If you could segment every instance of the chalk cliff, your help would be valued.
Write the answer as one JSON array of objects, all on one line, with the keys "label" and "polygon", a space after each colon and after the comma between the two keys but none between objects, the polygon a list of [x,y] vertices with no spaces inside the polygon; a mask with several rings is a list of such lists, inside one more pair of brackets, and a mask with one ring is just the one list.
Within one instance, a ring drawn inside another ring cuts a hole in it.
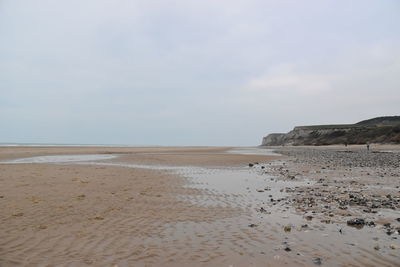
[{"label": "chalk cliff", "polygon": [[379,117],[359,122],[355,124],[324,125],[304,126],[298,126],[288,133],[275,133],[265,136],[262,141],[262,146],[295,145],[320,145],[343,144],[354,144],[377,143],[400,143],[400,116],[389,116],[387,117]]}]

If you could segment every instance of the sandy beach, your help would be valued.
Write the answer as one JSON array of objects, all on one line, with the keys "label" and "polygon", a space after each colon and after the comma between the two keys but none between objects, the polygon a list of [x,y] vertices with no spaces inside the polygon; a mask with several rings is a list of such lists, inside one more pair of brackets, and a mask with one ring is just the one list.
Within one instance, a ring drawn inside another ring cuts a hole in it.
[{"label": "sandy beach", "polygon": [[0,267],[314,267],[400,267],[400,0],[372,1],[252,1],[179,0],[169,1],[118,1],[100,0],[78,1],[28,1],[0,0],[0,254]]},{"label": "sandy beach", "polygon": [[[278,148],[262,149],[235,149],[222,147],[0,147],[0,221],[0,266],[189,266],[344,266],[396,266],[400,264],[399,249],[400,149],[396,147],[376,147],[370,152],[363,151],[363,147]],[[363,223],[352,225],[347,222],[354,219],[364,219]],[[271,153],[273,149],[282,155]]]}]

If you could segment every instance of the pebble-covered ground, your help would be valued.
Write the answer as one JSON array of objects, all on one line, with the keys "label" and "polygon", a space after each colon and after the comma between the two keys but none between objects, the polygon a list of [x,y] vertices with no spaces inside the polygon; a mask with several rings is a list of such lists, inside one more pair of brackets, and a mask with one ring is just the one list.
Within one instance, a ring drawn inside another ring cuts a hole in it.
[{"label": "pebble-covered ground", "polygon": [[323,223],[345,223],[350,226],[359,227],[375,227],[379,225],[387,234],[397,236],[400,232],[400,151],[387,151],[360,149],[335,149],[283,147],[275,151],[281,154],[288,156],[287,160],[279,162],[274,166],[270,166],[267,171],[287,180],[297,180],[308,179],[314,182],[308,186],[289,188],[285,191],[291,193],[289,198],[285,200],[285,204],[290,204],[295,207],[297,212],[303,213],[309,219],[318,219]]}]

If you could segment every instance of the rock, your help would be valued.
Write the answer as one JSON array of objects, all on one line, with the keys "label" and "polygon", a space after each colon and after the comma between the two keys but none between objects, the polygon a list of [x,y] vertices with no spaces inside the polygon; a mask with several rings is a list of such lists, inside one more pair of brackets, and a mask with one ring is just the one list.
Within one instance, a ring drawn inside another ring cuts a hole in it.
[{"label": "rock", "polygon": [[267,210],[262,207],[258,210],[260,211],[258,212],[267,213]]},{"label": "rock", "polygon": [[292,250],[288,247],[287,246],[284,250],[288,252],[290,252]]},{"label": "rock", "polygon": [[391,247],[389,248],[393,249],[397,249],[398,247],[398,246],[393,244],[389,246]]},{"label": "rock", "polygon": [[321,265],[322,263],[322,259],[318,257],[313,259],[313,263],[317,265]]},{"label": "rock", "polygon": [[306,220],[311,221],[313,218],[314,217],[309,215],[305,217]]},{"label": "rock", "polygon": [[350,226],[357,228],[359,228],[359,229],[363,227],[366,223],[364,219],[360,218],[354,218],[356,219],[352,219],[347,221],[347,225]]},{"label": "rock", "polygon": [[253,224],[250,224],[247,226],[253,228],[258,226],[258,225],[251,223]]},{"label": "rock", "polygon": [[366,224],[371,227],[375,227],[376,226],[375,222],[371,221]]},{"label": "rock", "polygon": [[255,165],[251,163],[248,164],[249,167],[253,167]]},{"label": "rock", "polygon": [[380,246],[378,244],[374,246],[375,251],[376,250],[380,250]]},{"label": "rock", "polygon": [[292,230],[291,226],[285,226],[284,229],[285,232],[291,232],[291,228]]}]

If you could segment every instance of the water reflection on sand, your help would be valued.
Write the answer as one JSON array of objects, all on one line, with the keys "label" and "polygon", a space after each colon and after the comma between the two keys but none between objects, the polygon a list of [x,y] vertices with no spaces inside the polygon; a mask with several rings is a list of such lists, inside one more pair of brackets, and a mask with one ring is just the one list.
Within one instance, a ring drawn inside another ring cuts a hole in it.
[{"label": "water reflection on sand", "polygon": [[[186,221],[166,225],[163,235],[169,237],[165,239],[150,238],[142,241],[144,244],[167,243],[174,247],[176,258],[186,258],[189,249],[192,255],[202,255],[200,260],[205,263],[221,264],[246,265],[250,263],[248,257],[244,258],[240,255],[251,255],[251,263],[262,266],[262,262],[308,266],[318,259],[330,266],[351,264],[356,265],[396,265],[399,261],[399,256],[392,253],[389,248],[383,246],[380,253],[373,250],[372,243],[386,244],[398,242],[377,229],[368,227],[358,230],[339,223],[323,223],[316,219],[306,219],[313,214],[301,214],[296,212],[286,200],[291,195],[285,191],[295,187],[310,186],[314,183],[308,180],[290,181],[279,179],[269,174],[269,165],[261,163],[254,166],[225,167],[170,166],[137,164],[116,160],[117,155],[93,154],[91,155],[70,155],[33,157],[4,162],[9,164],[38,163],[73,164],[111,166],[152,169],[175,173],[186,180],[186,187],[200,190],[204,193],[197,195],[177,195],[178,199],[200,206],[227,207],[243,210],[241,215],[214,221],[196,222]],[[253,148],[241,148],[228,151],[228,153],[265,153],[270,156],[271,151]],[[383,257],[381,253],[386,253]]]}]

